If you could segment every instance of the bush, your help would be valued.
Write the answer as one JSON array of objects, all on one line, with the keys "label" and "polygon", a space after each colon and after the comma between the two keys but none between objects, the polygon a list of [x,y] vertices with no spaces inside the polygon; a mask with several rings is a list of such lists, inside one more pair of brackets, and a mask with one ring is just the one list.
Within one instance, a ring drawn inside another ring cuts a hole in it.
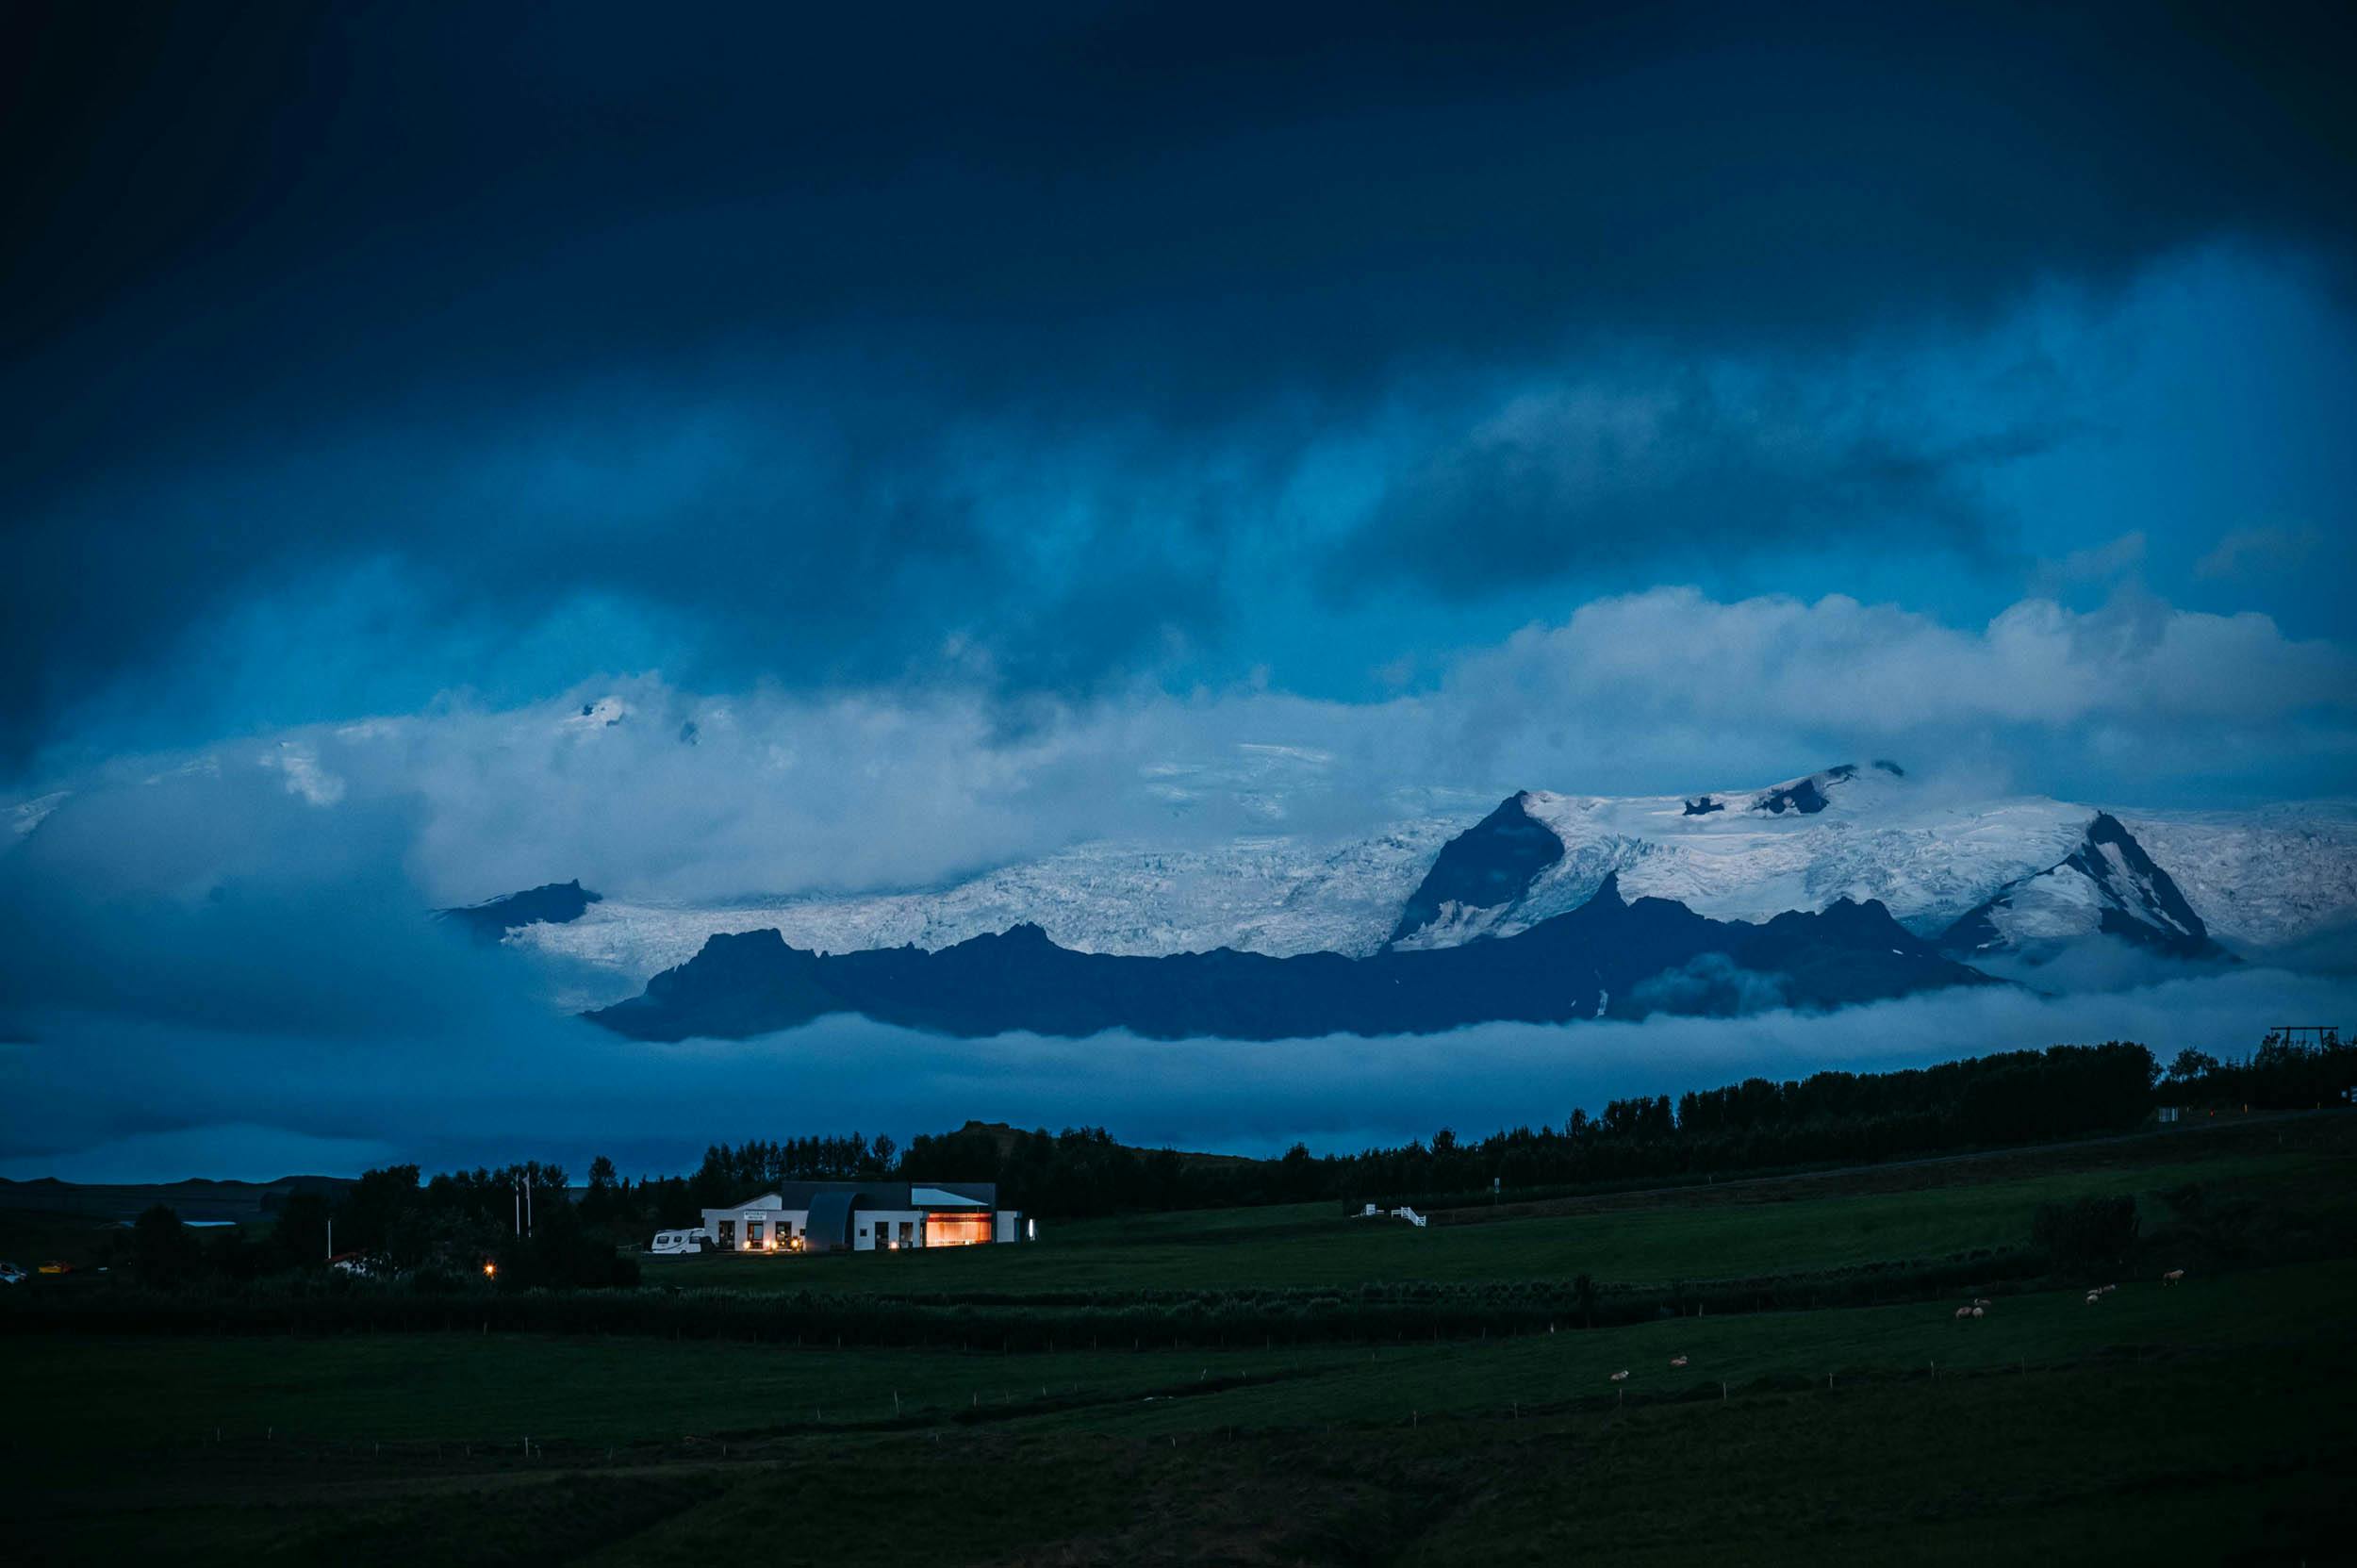
[{"label": "bush", "polygon": [[2134,1197],[2089,1197],[2040,1205],[2033,1219],[2032,1243],[2060,1268],[2069,1269],[2116,1263],[2134,1245],[2141,1228]]},{"label": "bush", "polygon": [[1618,1286],[1599,1281],[1427,1282],[1192,1291],[1115,1290],[898,1296],[666,1289],[512,1289],[467,1279],[456,1289],[429,1288],[424,1279],[376,1282],[312,1271],[233,1290],[163,1292],[129,1287],[73,1293],[12,1293],[0,1302],[0,1335],[24,1331],[307,1333],[431,1330],[625,1334],[846,1345],[1040,1350],[1100,1342],[1107,1347],[1373,1342],[1544,1333],[1554,1329],[1614,1328],[1704,1311],[1712,1315],[1937,1298],[2036,1275],[2043,1261],[2030,1253],[1972,1253],[1783,1276],[1683,1282],[1671,1286]]}]

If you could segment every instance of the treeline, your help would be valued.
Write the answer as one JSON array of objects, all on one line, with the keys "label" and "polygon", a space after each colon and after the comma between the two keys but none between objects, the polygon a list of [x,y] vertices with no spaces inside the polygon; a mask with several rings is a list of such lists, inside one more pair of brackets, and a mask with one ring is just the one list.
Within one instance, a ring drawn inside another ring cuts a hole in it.
[{"label": "treeline", "polygon": [[[1891,1073],[1824,1072],[1783,1083],[1757,1078],[1715,1089],[1614,1099],[1598,1115],[1575,1109],[1560,1128],[1521,1128],[1465,1142],[1447,1130],[1402,1147],[1317,1157],[1298,1145],[1275,1161],[1204,1159],[1124,1146],[1100,1127],[1021,1132],[978,1126],[909,1142],[855,1133],[711,1145],[693,1176],[627,1180],[601,1155],[575,1200],[564,1169],[536,1162],[421,1178],[415,1164],[371,1170],[338,1196],[305,1190],[288,1196],[270,1235],[233,1230],[201,1239],[164,1210],[142,1218],[125,1262],[132,1277],[153,1286],[248,1282],[274,1274],[325,1267],[332,1226],[334,1249],[428,1287],[470,1291],[634,1283],[637,1266],[616,1249],[788,1181],[816,1179],[996,1181],[1002,1206],[1050,1218],[1321,1200],[1449,1206],[1504,1188],[1525,1197],[1624,1184],[1671,1183],[1740,1172],[1876,1162],[2126,1130],[2149,1114],[2158,1071],[2142,1045],[2114,1043],[2007,1053]],[[2225,1066],[2193,1052],[2181,1055],[2169,1087],[2268,1104],[2340,1103],[2348,1096],[2352,1052],[2335,1043],[2316,1050],[2270,1043],[2250,1063]]]},{"label": "treeline", "polygon": [[2004,1053],[1928,1067],[1868,1074],[1830,1071],[1782,1082],[1757,1078],[1717,1089],[1611,1100],[1599,1115],[1574,1109],[1562,1128],[1520,1128],[1467,1142],[1449,1130],[1403,1147],[1316,1158],[1300,1145],[1275,1161],[1204,1163],[1171,1152],[1128,1149],[1099,1128],[1018,1134],[1002,1149],[1002,1135],[980,1129],[912,1139],[899,1171],[914,1180],[996,1180],[1002,1204],[1045,1216],[1081,1217],[1131,1210],[1214,1207],[1328,1199],[1394,1203],[1485,1194],[1492,1189],[1561,1189],[1837,1164],[1859,1164],[2121,1131],[2137,1126],[2151,1111],[2157,1068],[2143,1045],[2112,1042]]},{"label": "treeline", "polygon": [[897,1151],[896,1141],[885,1135],[871,1141],[855,1131],[848,1135],[808,1136],[779,1141],[750,1140],[736,1147],[724,1144],[709,1147],[691,1185],[716,1193],[705,1206],[719,1207],[739,1200],[746,1193],[798,1180],[831,1180],[882,1178],[893,1172]]},{"label": "treeline", "polygon": [[[531,1162],[498,1168],[440,1174],[421,1184],[420,1167],[406,1164],[370,1170],[337,1197],[310,1189],[288,1194],[267,1233],[234,1226],[205,1233],[190,1230],[167,1205],[156,1205],[135,1221],[120,1260],[132,1279],[151,1289],[235,1287],[330,1270],[331,1256],[364,1273],[402,1274],[425,1290],[514,1290],[636,1284],[639,1271],[598,1224],[599,1204],[572,1202],[562,1167]],[[588,1196],[611,1197],[617,1187],[610,1163],[601,1161]]]},{"label": "treeline", "polygon": [[2336,1030],[2323,1030],[2315,1043],[2297,1042],[2279,1032],[2270,1032],[2253,1055],[2242,1062],[2226,1062],[2195,1048],[2183,1049],[2172,1062],[2159,1096],[2162,1102],[2182,1107],[2241,1106],[2280,1111],[2349,1105],[2357,1096],[2357,1044],[2343,1044]]}]

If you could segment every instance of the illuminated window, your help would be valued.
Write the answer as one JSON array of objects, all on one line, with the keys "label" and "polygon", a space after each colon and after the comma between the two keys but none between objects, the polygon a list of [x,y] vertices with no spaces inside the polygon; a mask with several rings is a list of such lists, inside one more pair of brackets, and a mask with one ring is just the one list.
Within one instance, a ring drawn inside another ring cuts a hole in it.
[{"label": "illuminated window", "polygon": [[977,1213],[931,1213],[925,1219],[924,1246],[950,1246],[981,1244],[991,1241],[991,1215]]}]

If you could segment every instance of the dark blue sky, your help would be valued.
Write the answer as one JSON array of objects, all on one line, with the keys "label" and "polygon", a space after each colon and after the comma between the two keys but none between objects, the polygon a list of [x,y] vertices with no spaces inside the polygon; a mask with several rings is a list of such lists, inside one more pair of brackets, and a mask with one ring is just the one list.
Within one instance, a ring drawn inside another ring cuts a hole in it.
[{"label": "dark blue sky", "polygon": [[[1660,791],[1763,783],[1852,757],[1900,756],[1921,775],[2114,803],[2201,808],[2357,794],[2357,134],[2347,7],[1396,7],[781,8],[15,5],[0,24],[0,1162],[250,1121],[287,1138],[387,1140],[398,1131],[348,1109],[375,1073],[435,1076],[494,1032],[560,1055],[587,1048],[496,968],[418,943],[416,910],[576,875],[647,897],[915,884],[1093,835],[1250,826],[1210,806],[1174,826],[1167,782],[1247,805],[1283,784],[1293,827],[1362,831],[1409,789]],[[229,1059],[249,1115],[159,1065]],[[589,747],[573,722],[602,699],[629,719]]]},{"label": "dark blue sky", "polygon": [[[2092,604],[2127,578],[2184,609],[2269,613],[2292,638],[2347,636],[2351,398],[2349,51],[2340,8],[1915,9],[1087,7],[848,16],[747,7],[659,25],[631,5],[508,13],[459,7],[19,8],[11,25],[5,480],[9,500],[0,756],[161,744],[420,705],[453,686],[524,701],[598,674],[654,669],[702,689],[978,681],[1001,697],[1242,682],[1357,701],[1432,680],[1450,658],[1605,594],[1684,582],[1717,597],[1840,592],[1973,627],[2033,592]],[[2112,571],[2053,564],[2110,548]]]}]

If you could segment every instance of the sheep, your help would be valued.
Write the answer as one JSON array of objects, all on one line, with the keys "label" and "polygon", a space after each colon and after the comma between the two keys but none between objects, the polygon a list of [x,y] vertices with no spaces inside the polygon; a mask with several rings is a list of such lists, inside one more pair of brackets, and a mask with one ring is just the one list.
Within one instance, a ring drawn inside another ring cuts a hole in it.
[{"label": "sheep", "polygon": [[1982,1318],[1985,1312],[1985,1308],[1978,1306],[1971,1308],[1971,1316],[1976,1320]]},{"label": "sheep", "polygon": [[1958,1307],[1953,1313],[1956,1320],[1965,1320],[1973,1315],[1976,1310],[1971,1305]]},{"label": "sheep", "polygon": [[2185,1275],[2185,1270],[2181,1267],[2165,1273],[2161,1279],[2161,1283],[2166,1286],[2172,1285],[2182,1282]]},{"label": "sheep", "polygon": [[2089,1290],[2085,1298],[2085,1304],[2090,1305],[2098,1304],[2102,1297],[2101,1290]]},{"label": "sheep", "polygon": [[2107,1295],[2116,1292],[2118,1287],[2116,1283],[2108,1283],[2099,1288],[2102,1294]]},{"label": "sheep", "polygon": [[1608,1380],[1615,1383],[1623,1382],[1628,1378],[1630,1375],[1628,1370],[1624,1369],[1609,1375]]},{"label": "sheep", "polygon": [[1689,1364],[1689,1357],[1685,1355],[1680,1355],[1671,1359],[1670,1363],[1673,1368],[1683,1368]]},{"label": "sheep", "polygon": [[1986,1309],[1993,1306],[1993,1302],[1987,1298],[1974,1298],[1972,1305],[1977,1308]]}]

